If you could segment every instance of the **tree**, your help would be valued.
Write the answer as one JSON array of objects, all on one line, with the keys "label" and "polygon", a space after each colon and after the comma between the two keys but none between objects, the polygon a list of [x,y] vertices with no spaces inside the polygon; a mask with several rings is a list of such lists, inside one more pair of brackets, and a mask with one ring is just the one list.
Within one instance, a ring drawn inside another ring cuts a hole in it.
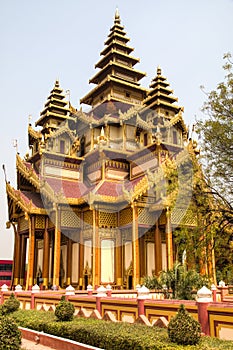
[{"label": "tree", "polygon": [[[225,74],[224,81],[218,84],[216,90],[206,93],[207,99],[203,106],[202,111],[204,112],[205,118],[197,121],[197,131],[201,139],[202,159],[203,170],[205,177],[206,189],[203,195],[213,199],[211,204],[205,215],[207,219],[206,223],[209,228],[211,233],[213,249],[215,250],[216,259],[219,270],[225,268],[227,263],[231,267],[233,255],[232,253],[233,237],[232,231],[233,227],[233,160],[232,162],[233,154],[233,64],[230,53],[224,55],[225,63],[223,67]],[[225,259],[221,258],[225,255]]]}]

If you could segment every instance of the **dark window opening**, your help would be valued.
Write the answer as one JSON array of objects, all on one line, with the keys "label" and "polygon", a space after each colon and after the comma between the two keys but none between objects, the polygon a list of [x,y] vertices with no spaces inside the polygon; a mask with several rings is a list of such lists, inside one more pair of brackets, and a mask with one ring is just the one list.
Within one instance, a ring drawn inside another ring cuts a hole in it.
[{"label": "dark window opening", "polygon": [[177,141],[177,132],[175,131],[173,131],[173,143],[175,144],[179,143]]},{"label": "dark window opening", "polygon": [[65,142],[66,141],[62,140],[60,142],[60,153],[64,154],[65,152]]},{"label": "dark window opening", "polygon": [[85,152],[85,138],[84,135],[81,139],[80,146],[80,156],[84,156]]}]

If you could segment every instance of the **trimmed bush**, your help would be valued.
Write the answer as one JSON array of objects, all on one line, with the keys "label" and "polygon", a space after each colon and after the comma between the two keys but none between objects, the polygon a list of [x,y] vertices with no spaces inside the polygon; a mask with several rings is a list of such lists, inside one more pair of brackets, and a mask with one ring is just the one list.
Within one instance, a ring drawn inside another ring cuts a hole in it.
[{"label": "trimmed bush", "polygon": [[2,306],[1,311],[2,315],[5,315],[13,312],[18,310],[20,305],[20,304],[19,300],[15,297],[14,293],[11,293],[10,297],[6,300]]},{"label": "trimmed bush", "polygon": [[199,322],[197,321],[188,313],[183,304],[181,304],[179,309],[178,312],[175,317],[172,318],[168,325],[168,335],[171,341],[178,344],[187,345],[194,345],[199,343],[201,335],[201,327]]},{"label": "trimmed bush", "polygon": [[18,325],[15,322],[11,317],[10,317],[5,316],[0,318],[0,349],[7,350],[17,350],[21,348],[21,333],[18,329]]},{"label": "trimmed bush", "polygon": [[173,342],[169,339],[167,330],[156,327],[148,327],[144,325],[134,324],[130,324],[122,322],[114,323],[108,321],[96,320],[87,318],[75,317],[71,322],[58,322],[53,312],[48,312],[32,310],[19,310],[14,312],[13,316],[18,325],[23,327],[42,331],[46,333],[69,339],[101,348],[107,350],[127,350],[131,349],[138,350],[198,350],[205,350],[209,349],[214,350],[233,350],[233,342],[209,337],[201,337],[200,342],[196,345],[179,345]]},{"label": "trimmed bush", "polygon": [[55,315],[59,321],[70,321],[73,319],[73,315],[75,310],[74,305],[68,301],[66,301],[64,296],[62,296],[61,300],[57,306],[56,307],[55,311]]}]

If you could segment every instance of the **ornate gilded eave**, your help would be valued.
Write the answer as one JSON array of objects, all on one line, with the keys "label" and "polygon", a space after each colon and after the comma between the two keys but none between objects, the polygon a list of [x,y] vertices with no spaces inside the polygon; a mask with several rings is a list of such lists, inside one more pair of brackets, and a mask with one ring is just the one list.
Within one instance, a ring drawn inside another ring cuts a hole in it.
[{"label": "ornate gilded eave", "polygon": [[29,169],[26,167],[23,161],[17,153],[16,160],[16,165],[17,169],[21,175],[25,177],[41,194],[47,198],[52,202],[56,201],[55,200],[55,197],[54,192],[49,185],[44,179],[39,179],[39,178],[32,167]]},{"label": "ornate gilded eave", "polygon": [[41,139],[42,137],[42,135],[40,131],[38,131],[34,130],[30,124],[28,126],[28,134],[33,138],[37,140],[37,139]]},{"label": "ornate gilded eave", "polygon": [[108,52],[108,53],[97,62],[97,64],[95,64],[95,68],[102,68],[102,62],[106,61],[108,58],[110,56],[114,54],[125,58],[129,61],[133,62],[135,64],[140,62],[140,59],[133,56],[128,55],[113,48]]},{"label": "ornate gilded eave", "polygon": [[37,189],[41,188],[40,187],[40,183],[39,179],[32,166],[31,167],[30,169],[25,166],[24,162],[19,155],[18,153],[16,156],[16,167],[20,174],[24,177]]},{"label": "ornate gilded eave", "polygon": [[179,105],[174,105],[168,102],[165,102],[164,100],[157,98],[156,100],[150,103],[147,107],[152,109],[152,107],[157,106],[157,107],[161,106],[165,106],[164,107],[177,112],[178,113],[180,112],[178,111],[183,111],[183,107],[177,106]]},{"label": "ornate gilded eave", "polygon": [[35,214],[46,215],[46,210],[43,208],[38,208],[34,206],[31,200],[27,204],[26,202],[22,197],[21,191],[19,190],[16,191],[8,182],[6,185],[6,191],[8,196],[12,199],[15,204],[15,205],[19,206],[22,210],[23,211],[29,214]]},{"label": "ornate gilded eave", "polygon": [[66,120],[73,120],[73,118],[69,116],[69,111],[66,115],[62,115],[54,112],[51,112],[47,110],[45,114],[43,114],[41,118],[36,122],[36,126],[40,125],[41,122],[45,119],[47,119],[51,117],[55,117],[59,119]]},{"label": "ornate gilded eave", "polygon": [[134,105],[125,112],[123,114],[120,110],[119,113],[119,120],[123,122],[124,121],[129,120],[135,116],[136,115],[143,110],[142,106],[138,105]]},{"label": "ornate gilded eave", "polygon": [[115,61],[109,61],[111,62],[107,62],[107,64],[89,80],[89,83],[99,83],[94,81],[105,72],[103,71],[106,70],[110,67],[113,66],[121,68],[125,71],[133,73],[139,80],[143,77],[146,76],[146,73],[135,69],[130,67],[126,65],[124,65]]},{"label": "ornate gilded eave", "polygon": [[[117,78],[110,75],[107,75],[105,79],[94,88],[87,94],[82,98],[80,99],[80,103],[83,103],[90,104],[90,101],[88,101],[91,97],[95,96],[95,95],[101,88],[105,86],[105,84],[112,82],[118,83],[120,85],[126,86],[135,90],[138,90],[146,94],[148,90],[147,88],[141,87],[139,83],[131,83]],[[130,103],[129,104],[131,103],[129,99],[127,99],[123,101],[126,102]],[[112,97],[112,99],[117,99],[114,97]],[[119,101],[121,101],[120,98]]]},{"label": "ornate gilded eave", "polygon": [[179,123],[181,124],[183,131],[184,132],[188,133],[187,132],[187,128],[184,122],[181,111],[179,111],[179,113],[174,117],[170,120],[169,124],[172,126],[173,126]]},{"label": "ornate gilded eave", "polygon": [[101,56],[106,54],[111,46],[115,44],[116,45],[118,45],[122,47],[128,51],[129,52],[135,51],[134,50],[134,48],[129,46],[126,44],[115,39],[113,39],[110,44],[103,49],[100,54]]},{"label": "ornate gilded eave", "polygon": [[[178,98],[171,95],[166,94],[161,92],[162,91],[158,91],[153,94],[149,95],[144,101],[144,103],[148,103],[148,102],[153,101],[159,98],[160,96],[161,100],[163,97],[165,101],[165,99],[172,101],[169,103],[173,104],[171,103],[179,101],[178,100]],[[152,103],[154,102],[150,102]]]},{"label": "ornate gilded eave", "polygon": [[58,137],[63,134],[65,133],[69,135],[69,136],[73,143],[74,142],[76,137],[75,135],[76,131],[75,130],[71,130],[68,126],[68,121],[66,120],[64,124],[64,125],[59,126],[59,128],[57,130],[53,131],[50,132],[49,136],[52,137]]},{"label": "ornate gilded eave", "polygon": [[[70,113],[69,112],[69,108],[65,106],[59,106],[55,104],[50,101],[49,102],[49,103],[45,105],[45,106],[44,110],[40,113],[41,116],[45,115],[49,110],[51,108],[62,110],[64,112]],[[56,114],[54,112],[50,112],[52,115],[53,113]]]}]

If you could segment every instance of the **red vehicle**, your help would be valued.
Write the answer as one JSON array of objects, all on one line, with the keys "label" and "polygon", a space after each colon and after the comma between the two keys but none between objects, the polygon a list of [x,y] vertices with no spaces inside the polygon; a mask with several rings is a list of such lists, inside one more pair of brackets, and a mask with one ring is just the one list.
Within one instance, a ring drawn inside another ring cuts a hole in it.
[{"label": "red vehicle", "polygon": [[0,260],[0,287],[5,284],[10,287],[11,284],[12,274],[13,260]]}]

